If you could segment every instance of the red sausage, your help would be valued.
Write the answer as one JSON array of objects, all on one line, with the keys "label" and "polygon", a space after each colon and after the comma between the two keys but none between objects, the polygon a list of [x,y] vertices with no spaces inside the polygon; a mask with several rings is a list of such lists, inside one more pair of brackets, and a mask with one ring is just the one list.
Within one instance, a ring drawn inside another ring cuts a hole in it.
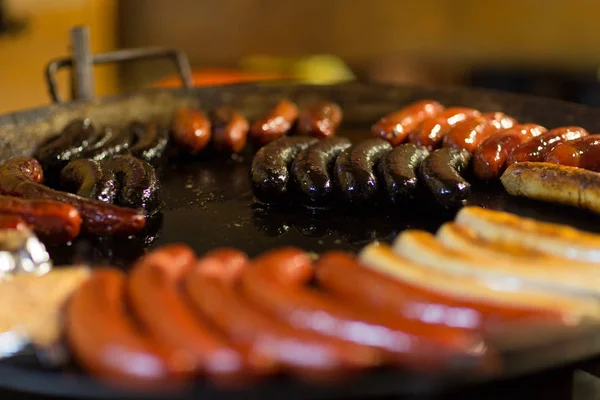
[{"label": "red sausage", "polygon": [[398,111],[389,114],[383,117],[372,126],[371,130],[373,136],[387,140],[393,147],[405,142],[408,134],[415,129],[420,123],[429,118],[433,117],[445,109],[439,102],[431,100],[421,100],[407,106]]},{"label": "red sausage", "polygon": [[458,123],[443,137],[443,147],[448,147],[464,149],[471,153],[487,138],[501,130],[510,128],[517,124],[517,121],[511,117],[501,112],[495,112],[491,113],[486,113],[476,117],[469,118]]},{"label": "red sausage", "polygon": [[[451,360],[466,356],[473,349],[482,345],[482,340],[477,334],[458,328],[443,326],[433,326],[411,319],[404,318],[397,314],[389,311],[369,307],[355,300],[343,302],[325,293],[312,290],[306,286],[313,277],[315,271],[310,257],[302,251],[294,248],[284,248],[266,253],[258,257],[250,268],[244,272],[242,283],[243,292],[250,300],[287,323],[300,329],[306,329],[362,346],[367,346],[381,350],[388,354],[392,363],[419,370],[432,370],[441,369],[448,366]],[[328,323],[318,323],[324,320]]]},{"label": "red sausage", "polygon": [[6,214],[0,214],[0,230],[14,230],[21,231],[27,229],[27,224],[24,219],[16,215]]},{"label": "red sausage", "polygon": [[544,161],[547,155],[557,146],[562,143],[586,137],[590,134],[583,128],[575,126],[571,126],[553,129],[539,136],[533,138],[515,148],[508,158],[508,165],[520,162],[540,162]]},{"label": "red sausage", "polygon": [[126,282],[125,275],[115,268],[97,268],[91,277],[76,290],[68,303],[66,313],[66,337],[75,358],[82,367],[97,377],[121,386],[144,386],[161,387],[165,384],[180,380],[183,371],[179,370],[179,361],[170,359],[168,353],[153,341],[141,333],[138,327],[129,317],[125,308]]},{"label": "red sausage", "polygon": [[7,214],[22,218],[43,241],[54,243],[63,243],[74,239],[79,234],[82,220],[79,213],[76,208],[68,204],[49,200],[30,200],[7,196],[0,195],[0,214]]},{"label": "red sausage", "polygon": [[230,153],[239,153],[246,145],[249,126],[247,119],[230,107],[220,107],[212,113],[213,125],[212,143],[215,150]]},{"label": "red sausage", "polygon": [[15,157],[4,163],[0,168],[0,194],[30,199],[51,200],[69,204],[78,210],[82,221],[82,227],[86,232],[102,236],[117,234],[128,235],[137,233],[144,228],[146,217],[141,211],[117,206],[100,201],[85,198],[65,192],[54,190],[41,184],[43,180],[43,174],[41,166],[38,161],[30,157]]},{"label": "red sausage", "polygon": [[410,132],[408,136],[409,142],[415,144],[423,146],[430,150],[437,148],[441,143],[445,135],[458,123],[472,117],[481,116],[480,112],[474,109],[468,108],[461,108],[453,107],[440,112],[434,117],[424,120],[417,128]]},{"label": "red sausage", "polygon": [[[258,309],[237,290],[234,284],[239,280],[239,275],[232,279],[232,273],[241,272],[238,264],[228,266],[227,258],[238,259],[235,255],[231,256],[233,250],[227,250],[229,256],[213,252],[206,255],[199,263],[196,270],[191,273],[186,280],[185,287],[193,305],[202,313],[234,343],[250,347],[252,353],[264,360],[270,360],[275,365],[305,378],[323,380],[336,377],[347,372],[373,365],[373,352],[348,352],[348,347],[341,346],[339,342],[313,333],[296,329],[272,317]],[[242,270],[246,269],[247,261]],[[224,271],[219,275],[219,269]]]},{"label": "red sausage", "polygon": [[473,155],[473,165],[475,174],[480,178],[488,180],[496,178],[500,176],[507,166],[508,157],[515,148],[529,139],[539,136],[546,132],[546,128],[535,124],[521,124],[497,133],[487,138],[475,151]]},{"label": "red sausage", "polygon": [[209,143],[211,136],[211,123],[203,111],[193,108],[183,107],[176,110],[173,121],[172,130],[172,136],[175,143],[179,148],[191,153],[196,153],[204,149]]},{"label": "red sausage", "polygon": [[591,135],[579,139],[559,144],[547,155],[544,161],[551,163],[575,167],[598,172],[600,171],[600,135]]},{"label": "red sausage", "polygon": [[298,117],[297,130],[298,134],[313,136],[321,139],[333,136],[335,132],[342,120],[342,111],[339,105],[332,102],[324,101],[320,101],[310,105],[301,111]]},{"label": "red sausage", "polygon": [[443,294],[395,280],[363,267],[351,254],[334,251],[322,255],[316,263],[316,278],[320,285],[345,301],[364,304],[379,310],[388,310],[405,318],[412,319],[431,325],[453,327],[485,332],[494,331],[499,328],[508,329],[517,322],[532,320],[544,320],[561,321],[564,317],[559,313],[548,310],[540,310],[490,302],[478,301]]},{"label": "red sausage", "polygon": [[262,146],[285,135],[291,128],[298,116],[298,109],[295,104],[287,100],[281,100],[264,116],[259,119],[252,124],[249,132],[250,140],[258,146]]}]

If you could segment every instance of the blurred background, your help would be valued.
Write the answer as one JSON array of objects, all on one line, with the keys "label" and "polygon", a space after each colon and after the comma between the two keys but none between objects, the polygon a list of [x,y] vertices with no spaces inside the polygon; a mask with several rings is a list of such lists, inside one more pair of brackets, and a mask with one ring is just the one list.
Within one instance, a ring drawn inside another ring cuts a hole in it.
[{"label": "blurred background", "polygon": [[[104,52],[119,48],[158,45],[179,48],[187,53],[192,63],[196,85],[209,85],[241,81],[291,79],[314,83],[331,83],[357,79],[381,82],[435,85],[465,85],[547,96],[600,107],[600,26],[596,19],[600,12],[600,2],[596,0],[509,0],[497,1],[473,0],[161,0],[0,0],[0,113],[46,104],[50,101],[43,79],[43,68],[50,59],[69,54],[69,28],[80,23],[90,26],[93,52]],[[169,62],[156,61],[95,68],[98,96],[153,85],[178,85]],[[68,77],[65,71],[60,80],[66,95],[69,91]]]}]

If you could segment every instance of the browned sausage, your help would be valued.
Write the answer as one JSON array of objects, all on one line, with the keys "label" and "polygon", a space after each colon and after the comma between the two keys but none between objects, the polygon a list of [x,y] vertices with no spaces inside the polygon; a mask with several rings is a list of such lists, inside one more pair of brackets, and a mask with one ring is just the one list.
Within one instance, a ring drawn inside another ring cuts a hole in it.
[{"label": "browned sausage", "polygon": [[285,135],[291,128],[298,116],[298,108],[295,104],[287,100],[281,100],[265,115],[253,123],[250,128],[249,134],[250,140],[258,146],[262,146]]},{"label": "browned sausage", "polygon": [[63,243],[74,239],[79,234],[81,225],[81,218],[79,213],[76,208],[68,204],[49,200],[30,200],[7,196],[0,196],[0,213],[8,218],[9,214],[25,221],[43,241],[54,243]]},{"label": "browned sausage", "polygon": [[373,125],[371,129],[373,136],[387,140],[393,147],[405,142],[408,134],[415,129],[423,121],[436,115],[445,109],[439,102],[431,100],[421,100],[407,106],[398,111],[389,114],[383,117]]},{"label": "browned sausage", "polygon": [[220,107],[212,113],[212,124],[213,128],[212,139],[212,143],[215,150],[230,153],[238,153],[246,146],[249,124],[246,118],[230,107]]},{"label": "browned sausage", "polygon": [[471,153],[487,138],[501,130],[510,128],[517,124],[517,121],[511,117],[501,112],[495,112],[491,113],[486,113],[479,116],[466,119],[457,124],[444,136],[443,143],[443,147],[450,147],[464,149]]},{"label": "browned sausage", "polygon": [[189,364],[190,372],[203,373],[223,384],[235,384],[248,374],[248,366],[245,359],[246,355],[232,345],[191,307],[185,296],[179,289],[185,278],[195,265],[196,259],[195,253],[188,246],[175,244],[161,247],[143,258],[133,267],[128,284],[128,292],[132,311],[148,334],[171,352],[173,358],[179,357],[183,363]]},{"label": "browned sausage", "polygon": [[452,107],[442,111],[433,117],[425,120],[418,125],[418,127],[409,133],[408,138],[409,142],[426,147],[430,151],[439,147],[445,135],[458,123],[468,118],[479,116],[480,112],[471,108],[466,108]]},{"label": "browned sausage", "polygon": [[172,136],[175,143],[179,148],[191,153],[196,153],[204,149],[209,143],[211,136],[211,123],[205,113],[198,109],[186,107],[183,107],[176,110],[173,121],[172,130]]},{"label": "browned sausage", "polygon": [[[480,301],[439,293],[398,280],[392,279],[364,267],[349,253],[334,251],[322,255],[316,263],[316,275],[318,283],[330,292],[348,302],[366,304],[378,310],[388,310],[409,319],[417,320],[427,324],[438,325],[488,332],[498,329],[507,329],[515,323],[531,320],[549,320],[560,321],[563,317],[560,312],[523,307],[514,305]],[[355,282],[362,282],[358,286]]]},{"label": "browned sausage", "polygon": [[30,157],[15,157],[4,163],[0,168],[0,194],[32,199],[52,200],[69,204],[78,210],[82,220],[82,227],[86,232],[102,236],[116,234],[128,235],[137,233],[144,228],[146,217],[141,211],[107,204],[101,201],[89,199],[52,189],[41,184],[43,180],[43,173],[40,164],[34,159]]},{"label": "browned sausage", "polygon": [[0,214],[0,230],[23,230],[27,229],[27,224],[24,219],[16,215],[6,214]]},{"label": "browned sausage", "polygon": [[555,164],[581,168],[597,172],[600,171],[600,135],[591,135],[582,138],[557,145],[546,157],[544,161]]},{"label": "browned sausage", "polygon": [[473,165],[475,174],[480,178],[488,180],[496,178],[500,176],[507,166],[507,161],[510,154],[517,146],[532,138],[536,137],[546,132],[546,128],[535,124],[521,124],[499,132],[487,138],[475,151],[473,155]]},{"label": "browned sausage", "polygon": [[297,128],[298,135],[309,135],[321,139],[333,136],[341,122],[343,114],[341,108],[336,103],[325,101],[320,101],[310,105],[301,111],[298,117]]},{"label": "browned sausage", "polygon": [[306,378],[320,380],[336,377],[345,372],[373,365],[372,352],[348,352],[348,347],[340,346],[339,342],[307,331],[298,330],[272,317],[258,309],[241,294],[234,285],[240,276],[232,276],[246,269],[247,261],[242,269],[237,261],[232,261],[232,265],[228,266],[228,259],[240,260],[233,250],[226,250],[224,255],[221,250],[206,255],[199,263],[197,269],[186,278],[185,287],[193,305],[201,312],[232,341],[237,344],[250,347],[252,353],[264,360],[271,360],[275,365]]},{"label": "browned sausage", "polygon": [[533,138],[515,148],[509,157],[507,165],[510,165],[519,162],[539,162],[544,161],[547,155],[556,147],[562,143],[586,137],[590,134],[583,128],[575,126],[570,126],[553,129],[539,136]]},{"label": "browned sausage", "polygon": [[168,353],[153,341],[143,335],[128,315],[125,307],[126,279],[122,272],[113,268],[97,268],[91,277],[75,291],[67,306],[66,315],[66,335],[69,346],[75,358],[80,365],[95,376],[120,386],[145,386],[160,387],[181,377],[181,373],[187,371],[187,366],[180,370],[179,360],[170,359]]}]

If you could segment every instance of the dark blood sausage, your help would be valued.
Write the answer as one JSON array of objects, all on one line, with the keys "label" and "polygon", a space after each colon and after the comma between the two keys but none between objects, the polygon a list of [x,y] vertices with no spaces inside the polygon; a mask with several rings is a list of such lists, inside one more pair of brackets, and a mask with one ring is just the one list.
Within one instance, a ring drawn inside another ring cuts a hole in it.
[{"label": "dark blood sausage", "polygon": [[46,242],[59,243],[67,242],[77,237],[80,232],[81,224],[81,217],[78,211],[71,205],[55,201],[47,200],[32,200],[0,195],[0,215],[18,217],[25,221],[41,239]]},{"label": "dark blood sausage", "polygon": [[65,191],[82,197],[99,200],[108,203],[114,203],[118,190],[118,182],[114,179],[114,174],[105,172],[99,162],[91,159],[78,159],[69,162],[62,170],[60,176],[60,188]]},{"label": "dark blood sausage", "polygon": [[483,141],[473,154],[473,166],[475,174],[481,179],[488,180],[498,178],[506,168],[509,156],[516,147],[525,142],[546,132],[546,128],[535,124],[521,124],[513,127],[496,133]]},{"label": "dark blood sausage", "polygon": [[409,132],[413,131],[424,120],[433,117],[442,111],[444,107],[436,101],[430,100],[421,100],[407,106],[398,111],[389,114],[383,117],[372,126],[371,131],[373,136],[387,140],[393,146],[399,145],[405,141]]},{"label": "dark blood sausage", "polygon": [[144,208],[150,212],[154,211],[158,206],[160,202],[159,196],[160,186],[155,170],[150,164],[143,160],[131,156],[119,155],[101,162],[102,169],[105,173],[106,179],[111,179],[111,175],[113,176],[112,180],[116,181],[115,186],[118,187],[118,194],[116,198],[116,203],[121,206],[133,208]]},{"label": "dark blood sausage", "polygon": [[510,128],[517,124],[517,121],[511,117],[501,112],[493,112],[470,118],[464,120],[455,125],[444,137],[443,142],[443,147],[449,147],[468,150],[471,153],[488,137],[502,130]]},{"label": "dark blood sausage", "polygon": [[591,135],[579,139],[559,144],[547,155],[544,161],[555,164],[576,167],[598,172],[600,171],[600,135]]},{"label": "dark blood sausage", "polygon": [[295,104],[287,100],[281,100],[265,115],[253,123],[250,128],[249,133],[250,140],[258,146],[262,146],[285,135],[291,128],[298,116],[298,109]]},{"label": "dark blood sausage", "polygon": [[261,148],[255,155],[253,159],[250,173],[253,193],[257,200],[264,203],[271,203],[281,201],[288,193],[288,183],[290,179],[289,167],[299,151],[303,150],[317,142],[317,139],[306,137],[283,137]]},{"label": "dark blood sausage", "polygon": [[585,137],[590,134],[583,128],[575,126],[570,126],[553,129],[543,134],[529,140],[515,148],[509,156],[507,164],[510,165],[519,162],[540,162],[544,161],[547,155],[557,146],[562,143],[567,142]]},{"label": "dark blood sausage", "polygon": [[53,200],[70,204],[78,210],[82,219],[82,227],[86,232],[100,236],[121,234],[126,235],[135,234],[144,228],[146,219],[143,213],[137,210],[115,206],[96,200],[84,198],[76,195],[51,189],[43,185],[43,171],[38,161],[30,157],[16,157],[9,160],[0,167],[0,193],[7,195],[31,199]]},{"label": "dark blood sausage", "polygon": [[428,150],[432,150],[440,146],[444,137],[456,124],[469,118],[479,116],[480,112],[471,108],[464,108],[452,107],[444,110],[435,115],[434,117],[426,119],[419,124],[417,128],[410,132],[408,136],[409,142],[426,147]]},{"label": "dark blood sausage", "polygon": [[234,153],[240,152],[245,146],[247,142],[247,137],[249,129],[249,124],[246,118],[230,107],[221,107],[211,112],[212,128],[212,145],[214,149],[221,152]]},{"label": "dark blood sausage", "polygon": [[321,206],[326,204],[331,201],[334,193],[334,188],[331,175],[335,161],[342,152],[351,146],[350,140],[346,138],[330,138],[322,140],[299,152],[292,165],[291,173],[294,180],[294,184],[300,194],[302,201],[309,205]]},{"label": "dark blood sausage", "polygon": [[412,144],[403,144],[398,146],[381,158],[377,166],[379,179],[383,182],[386,196],[389,201],[394,204],[400,204],[414,200],[417,196],[419,189],[417,172],[420,165],[425,158],[429,155],[429,151],[424,147]]},{"label": "dark blood sausage", "polygon": [[71,159],[76,158],[96,140],[96,131],[90,119],[77,119],[68,124],[57,137],[41,147],[34,153],[34,158],[36,158],[43,167],[46,173],[53,172],[59,173],[61,168]]},{"label": "dark blood sausage", "polygon": [[97,141],[84,152],[81,154],[81,158],[88,158],[97,161],[103,160],[114,155],[125,153],[134,140],[132,132],[128,129],[122,129],[108,126],[104,126],[102,133],[102,139]]},{"label": "dark blood sausage", "polygon": [[321,139],[333,136],[341,122],[343,114],[340,106],[332,102],[326,101],[319,101],[308,106],[300,111],[297,123],[297,134],[313,136]]},{"label": "dark blood sausage", "polygon": [[160,157],[164,152],[167,146],[169,137],[168,130],[154,122],[143,123],[136,121],[130,124],[128,129],[134,139],[134,143],[130,146],[128,150],[131,155],[144,160],[150,162]]},{"label": "dark blood sausage", "polygon": [[349,203],[362,203],[374,200],[379,190],[379,184],[374,171],[376,164],[387,152],[391,151],[392,147],[389,142],[382,139],[368,139],[352,146],[341,153],[336,160],[334,171],[334,176],[335,182],[340,190],[342,198]]},{"label": "dark blood sausage", "polygon": [[466,169],[470,159],[470,155],[467,151],[449,148],[443,148],[434,151],[421,163],[420,170],[420,179],[423,184],[433,196],[434,200],[440,205],[448,209],[460,207],[464,204],[471,191],[471,186],[461,175]]},{"label": "dark blood sausage", "polygon": [[209,143],[211,136],[211,122],[203,111],[189,107],[183,107],[176,110],[173,120],[172,127],[172,137],[175,144],[181,149],[193,154],[197,153],[205,148]]},{"label": "dark blood sausage", "polygon": [[0,230],[17,230],[19,231],[27,229],[27,224],[24,219],[17,215],[5,214],[0,214]]}]

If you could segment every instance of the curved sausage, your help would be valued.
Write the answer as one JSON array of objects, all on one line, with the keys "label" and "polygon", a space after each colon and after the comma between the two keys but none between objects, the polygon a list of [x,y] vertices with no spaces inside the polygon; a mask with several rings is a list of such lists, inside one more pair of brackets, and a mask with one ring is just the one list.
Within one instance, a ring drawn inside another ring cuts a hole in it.
[{"label": "curved sausage", "polygon": [[18,217],[25,221],[42,240],[46,242],[57,243],[63,243],[74,239],[80,233],[81,223],[81,217],[77,209],[68,204],[49,200],[29,200],[6,196],[0,196],[0,215]]},{"label": "curved sausage", "polygon": [[298,117],[297,126],[297,132],[301,135],[307,135],[316,137],[320,139],[327,138],[335,135],[336,130],[341,123],[343,114],[340,106],[335,103],[327,101],[318,101],[301,110]]},{"label": "curved sausage", "polygon": [[193,154],[197,153],[205,148],[209,143],[211,136],[211,123],[205,113],[198,109],[187,107],[183,107],[176,110],[173,118],[172,131],[172,138],[176,145],[181,149]]},{"label": "curved sausage", "polygon": [[169,358],[170,354],[147,336],[140,332],[139,328],[129,317],[125,308],[126,290],[126,279],[122,272],[113,268],[97,268],[89,279],[76,289],[67,305],[66,316],[66,337],[75,358],[81,366],[97,377],[119,385],[153,386],[160,387],[187,374],[188,367],[184,362],[182,370],[178,359]]},{"label": "curved sausage", "polygon": [[352,146],[340,154],[335,163],[334,176],[337,185],[341,192],[342,199],[350,203],[362,203],[374,200],[379,190],[379,184],[374,170],[377,163],[385,154],[391,151],[392,147],[388,142],[382,139],[368,139]]},{"label": "curved sausage", "polygon": [[489,180],[500,177],[507,165],[508,157],[515,148],[528,140],[541,135],[546,132],[546,128],[535,124],[521,124],[497,133],[484,140],[473,154],[473,165],[475,174],[481,179]]},{"label": "curved sausage", "polygon": [[134,141],[133,134],[130,130],[106,126],[103,129],[103,135],[102,140],[97,141],[79,156],[82,158],[89,158],[96,161],[100,161],[115,155],[125,153],[133,142]]},{"label": "curved sausage", "polygon": [[419,321],[427,324],[445,326],[485,332],[494,331],[498,329],[506,330],[515,323],[533,319],[537,320],[544,319],[559,321],[565,316],[559,312],[551,309],[543,309],[521,305],[494,302],[484,298],[476,300],[456,294],[439,292],[425,286],[418,286],[402,280],[391,278],[361,265],[351,253],[332,251],[322,255],[316,262],[316,276],[318,284],[337,297],[353,304],[361,303],[379,310],[387,310],[408,319]]},{"label": "curved sausage", "polygon": [[14,230],[21,231],[27,229],[27,224],[24,219],[17,215],[5,214],[0,214],[0,230]]},{"label": "curved sausage", "polygon": [[382,138],[390,142],[391,146],[397,146],[405,141],[409,132],[413,131],[424,120],[433,117],[445,109],[443,106],[437,102],[432,100],[421,100],[407,106],[398,111],[389,114],[383,117],[373,125],[371,129],[372,135],[378,138]]},{"label": "curved sausage", "polygon": [[379,178],[383,181],[387,199],[394,204],[401,204],[414,200],[419,192],[417,172],[422,162],[429,154],[428,150],[424,147],[411,144],[404,144],[395,148],[384,156],[378,163],[378,172]]},{"label": "curved sausage", "polygon": [[249,128],[249,124],[246,118],[230,107],[220,107],[211,114],[212,125],[213,129],[212,134],[212,143],[215,150],[223,152],[234,153],[239,153],[246,145]]},{"label": "curved sausage", "polygon": [[263,146],[285,135],[291,128],[298,116],[298,108],[295,104],[287,100],[281,100],[270,110],[267,113],[252,124],[249,131],[249,139],[258,146]]},{"label": "curved sausage", "polygon": [[113,203],[119,190],[118,183],[112,173],[106,173],[99,162],[91,159],[77,159],[69,162],[62,170],[60,174],[60,188],[65,191],[82,197],[99,200],[108,203]]},{"label": "curved sausage", "polygon": [[348,352],[336,341],[306,331],[298,330],[272,317],[256,308],[236,288],[234,284],[239,281],[239,274],[246,270],[247,260],[242,268],[239,264],[229,265],[228,256],[224,256],[218,252],[208,253],[199,263],[197,269],[186,278],[185,287],[193,305],[201,312],[235,344],[250,347],[251,353],[265,360],[272,360],[273,364],[304,377],[319,380],[325,380],[355,369],[372,365],[371,352]]},{"label": "curved sausage", "polygon": [[[414,369],[422,370],[444,368],[453,356],[466,355],[476,346],[481,344],[481,339],[477,335],[465,332],[459,329],[430,326],[379,310],[365,308],[355,302],[350,306],[326,294],[312,290],[306,285],[315,276],[311,258],[301,250],[290,248],[283,248],[263,254],[253,261],[253,265],[243,273],[241,287],[245,295],[254,303],[279,319],[299,329],[309,330],[359,346],[355,351],[365,348],[379,349],[392,356],[392,362]],[[322,320],[327,320],[328,324],[318,324]]]},{"label": "curved sausage", "polygon": [[456,124],[443,138],[443,147],[449,147],[453,148],[464,149],[471,153],[486,139],[490,136],[502,130],[510,128],[517,124],[517,121],[511,117],[501,112],[494,112],[492,113],[485,113],[479,116],[466,119]]},{"label": "curved sausage", "polygon": [[579,139],[559,144],[547,155],[543,161],[556,164],[586,169],[592,171],[600,172],[600,135],[591,135]]},{"label": "curved sausage", "polygon": [[43,180],[43,174],[41,166],[35,159],[28,157],[16,157],[9,160],[0,167],[0,193],[8,195],[30,199],[37,199],[52,200],[70,204],[78,210],[82,220],[82,228],[89,233],[100,235],[122,234],[126,235],[135,234],[144,228],[146,219],[144,215],[136,210],[115,206],[98,201],[51,189],[41,184]]},{"label": "curved sausage", "polygon": [[129,131],[134,138],[134,143],[129,147],[128,151],[131,155],[149,162],[161,157],[167,146],[169,138],[168,130],[154,122],[143,123],[136,121],[130,124],[128,128]]},{"label": "curved sausage", "polygon": [[543,134],[533,138],[520,145],[513,150],[506,164],[510,165],[515,163],[528,161],[531,162],[542,162],[551,151],[560,144],[585,137],[590,134],[583,128],[575,126],[570,126],[553,129]]},{"label": "curved sausage", "polygon": [[465,150],[461,150],[450,148],[444,148],[433,151],[421,164],[419,172],[422,183],[432,195],[437,203],[446,208],[452,208],[461,207],[466,201],[471,191],[471,185],[461,175],[467,168],[470,158],[470,154]]},{"label": "curved sausage", "polygon": [[309,205],[323,206],[332,200],[334,192],[334,187],[332,181],[331,173],[337,157],[345,150],[351,146],[350,140],[346,138],[328,138],[322,140],[299,152],[293,162],[291,169],[291,174],[294,180],[294,184],[300,195],[303,202]]},{"label": "curved sausage", "polygon": [[257,200],[264,203],[271,203],[280,201],[285,198],[288,193],[288,183],[290,179],[289,167],[299,151],[306,149],[311,145],[317,142],[317,139],[306,137],[283,137],[264,146],[256,153],[253,159],[250,173],[253,193]]},{"label": "curved sausage", "polygon": [[426,119],[419,124],[418,127],[409,133],[408,138],[409,142],[426,147],[430,151],[439,147],[444,137],[456,124],[469,118],[481,115],[479,111],[471,108],[466,108],[452,107],[444,110],[438,113],[432,118]]}]

